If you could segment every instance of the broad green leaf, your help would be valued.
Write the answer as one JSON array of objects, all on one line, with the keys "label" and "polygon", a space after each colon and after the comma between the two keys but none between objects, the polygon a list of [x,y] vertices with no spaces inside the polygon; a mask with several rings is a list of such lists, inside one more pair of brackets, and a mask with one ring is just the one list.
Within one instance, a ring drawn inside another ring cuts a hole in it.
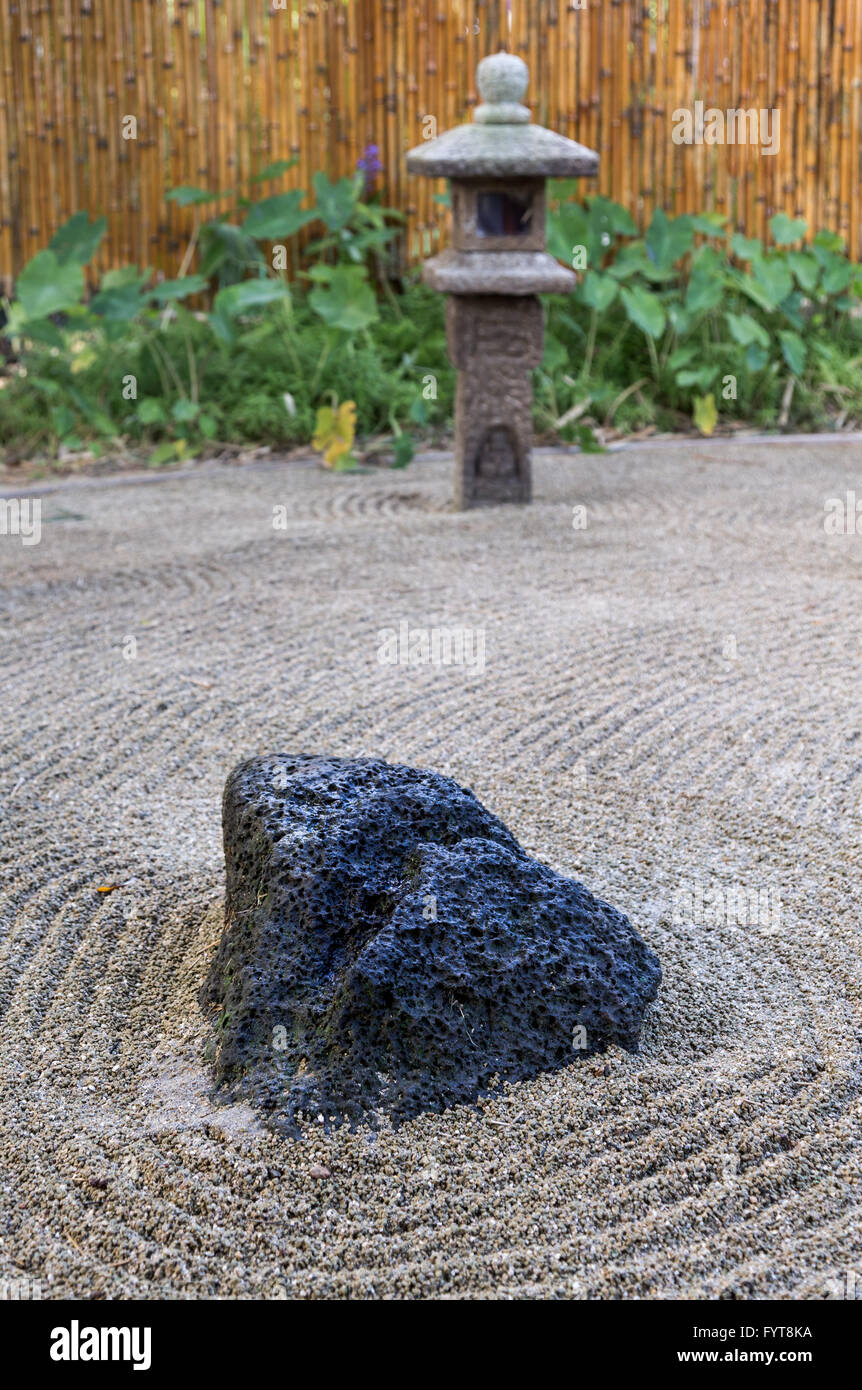
[{"label": "broad green leaf", "polygon": [[713,393],[704,396],[695,398],[693,405],[693,422],[702,435],[708,436],[712,434],[718,419],[718,413]]},{"label": "broad green leaf", "polygon": [[581,296],[587,305],[601,314],[610,306],[617,294],[618,286],[613,277],[589,269],[583,279],[580,289]]},{"label": "broad green leaf", "polygon": [[137,267],[132,265],[108,270],[102,278],[100,285],[100,290],[105,291],[128,287],[129,285],[142,286],[150,281],[151,273],[149,269],[139,273]]},{"label": "broad green leaf", "polygon": [[154,398],[145,398],[138,402],[136,413],[138,420],[143,424],[147,425],[164,423],[167,417],[161,402]]},{"label": "broad green leaf", "polygon": [[805,332],[807,328],[805,312],[805,297],[801,290],[795,288],[792,292],[781,304],[781,313],[798,332]]},{"label": "broad green leaf", "polygon": [[182,186],[171,190],[165,195],[167,201],[172,201],[181,207],[193,205],[200,205],[216,201],[232,195],[232,190],[216,193],[203,189],[191,186]]},{"label": "broad green leaf", "polygon": [[637,227],[628,211],[623,205],[597,194],[589,197],[587,201],[589,218],[592,225],[601,235],[603,242],[606,235],[612,240],[619,236],[637,236]]},{"label": "broad green leaf", "polygon": [[349,176],[332,183],[324,172],[315,173],[312,180],[315,196],[315,215],[320,218],[331,232],[337,232],[348,224],[358,199],[362,180]]},{"label": "broad green leaf", "polygon": [[203,411],[198,420],[198,425],[201,433],[205,438],[212,439],[216,437],[218,430],[218,424],[214,417]]},{"label": "broad green leaf", "polygon": [[670,303],[667,308],[667,314],[671,325],[679,338],[685,338],[691,330],[693,320],[690,312],[679,304]]},{"label": "broad green leaf", "polygon": [[276,195],[262,200],[252,206],[243,224],[243,231],[259,240],[279,240],[293,235],[303,226],[314,219],[315,214],[300,208],[305,193],[299,189],[290,192]]},{"label": "broad green leaf", "polygon": [[150,277],[150,271],[138,276],[136,267],[126,267],[132,273],[124,276],[124,271],[110,272],[102,279],[102,287],[89,303],[91,311],[106,321],[115,323],[131,321],[146,308],[147,300],[144,288]]},{"label": "broad green leaf", "polygon": [[647,251],[660,269],[668,270],[692,249],[694,233],[689,217],[681,216],[673,219],[669,218],[662,208],[658,208],[654,213],[646,238]]},{"label": "broad green leaf", "polygon": [[16,283],[17,297],[28,319],[44,319],[52,314],[67,311],[78,304],[83,292],[84,280],[82,268],[78,263],[71,261],[61,263],[53,250],[45,249],[34,256],[21,272]]},{"label": "broad green leaf", "polygon": [[806,358],[806,349],[805,344],[799,335],[789,330],[781,330],[778,334],[783,358],[794,374],[799,377],[804,369]]},{"label": "broad green leaf", "polygon": [[199,412],[200,406],[189,399],[183,398],[179,398],[172,406],[171,413],[174,420],[183,423],[189,422],[195,420]]},{"label": "broad green leaf", "polygon": [[82,211],[75,214],[59,228],[49,243],[48,250],[53,251],[61,265],[71,263],[83,266],[91,260],[103,238],[107,227],[107,222],[104,216],[90,223],[88,213]]},{"label": "broad green leaf", "polygon": [[742,346],[747,346],[753,343],[757,343],[764,348],[769,348],[770,339],[767,330],[756,320],[748,314],[735,314],[726,310],[725,315],[733,339]]},{"label": "broad green leaf", "polygon": [[415,450],[412,435],[402,432],[394,442],[392,467],[396,469],[404,468],[413,460]]},{"label": "broad green leaf", "polygon": [[181,278],[163,281],[154,286],[146,292],[148,298],[154,298],[161,304],[182,299],[194,294],[201,293],[208,289],[208,282],[205,277],[198,275],[190,275]]},{"label": "broad green leaf", "polygon": [[639,286],[622,287],[620,292],[629,319],[646,334],[651,338],[658,338],[664,330],[666,319],[664,307],[655,295]]},{"label": "broad green leaf", "polygon": [[815,234],[813,241],[814,253],[835,254],[843,254],[845,245],[844,240],[838,233],[824,229]]},{"label": "broad green leaf", "polygon": [[321,283],[328,284],[332,277],[335,267],[327,264],[320,263],[312,266],[310,270],[301,273],[302,277],[308,279]]},{"label": "broad green leaf", "polygon": [[671,370],[675,371],[681,368],[688,366],[697,355],[700,349],[692,345],[684,345],[676,349],[671,355],[668,360],[668,365]]},{"label": "broad green leaf", "polygon": [[771,296],[764,287],[749,274],[742,272],[737,272],[728,277],[729,282],[737,287],[749,298],[761,308],[767,311],[773,311],[776,306]]},{"label": "broad green leaf", "polygon": [[248,311],[271,303],[285,300],[288,295],[287,287],[281,280],[267,278],[239,282],[219,291],[214,300],[214,314],[209,317],[231,318]]},{"label": "broad green leaf", "polygon": [[10,337],[22,336],[31,341],[62,349],[64,345],[63,335],[58,327],[49,319],[29,319],[20,303],[12,303],[4,333]]},{"label": "broad green leaf", "polygon": [[223,347],[230,348],[235,344],[237,335],[234,326],[227,315],[214,309],[208,316],[209,325],[215,337]]},{"label": "broad green leaf", "polygon": [[607,267],[606,273],[611,275],[618,280],[623,280],[635,274],[648,275],[652,272],[657,271],[658,267],[647,257],[644,239],[638,239],[620,247],[615,256],[613,263]]},{"label": "broad green leaf", "polygon": [[811,293],[816,285],[820,270],[817,260],[813,255],[797,251],[792,251],[787,253],[787,264],[795,276],[798,283],[805,292]]},{"label": "broad green leaf", "polygon": [[725,293],[723,279],[708,271],[695,270],[690,278],[685,301],[686,308],[692,313],[698,313],[713,309],[720,303]]},{"label": "broad green leaf", "polygon": [[765,291],[773,306],[777,307],[793,290],[793,281],[790,271],[782,257],[772,256],[768,257],[756,257],[752,262],[752,274],[755,280]]},{"label": "broad green leaf", "polygon": [[295,157],[290,159],[277,161],[268,165],[257,175],[252,180],[253,183],[259,183],[279,178],[286,172],[297,165],[298,159]]},{"label": "broad green leaf", "polygon": [[542,363],[543,369],[552,375],[557,371],[564,369],[568,362],[569,354],[564,344],[551,332],[546,332]]},{"label": "broad green leaf", "polygon": [[769,356],[767,351],[758,344],[754,343],[747,348],[745,360],[748,371],[758,371],[766,367],[769,361]]},{"label": "broad green leaf", "polygon": [[704,243],[695,249],[692,260],[693,270],[703,273],[722,277],[726,274],[727,266],[726,258],[721,251],[708,243]]},{"label": "broad green leaf", "polygon": [[769,223],[773,238],[776,244],[782,246],[790,245],[802,238],[808,229],[808,225],[806,219],[791,219],[786,212],[780,211],[771,218]]},{"label": "broad green leaf", "polygon": [[588,265],[599,266],[604,253],[599,239],[590,225],[588,216],[584,207],[578,203],[567,203],[548,214],[547,247],[550,254],[568,266],[572,264],[574,249],[580,246],[585,248]]},{"label": "broad green leaf", "polygon": [[714,212],[708,212],[689,216],[690,223],[694,231],[710,236],[714,236],[724,227],[728,220],[727,216]]},{"label": "broad green leaf", "polygon": [[675,380],[680,387],[687,388],[695,386],[704,391],[713,382],[719,370],[717,365],[705,366],[698,369],[684,369],[676,373]]},{"label": "broad green leaf", "polygon": [[379,317],[373,292],[367,282],[363,268],[339,266],[334,268],[327,287],[320,285],[310,292],[308,300],[311,307],[330,327],[349,333],[365,328]]},{"label": "broad green leaf", "polygon": [[209,222],[202,228],[200,240],[201,248],[200,273],[206,277],[221,274],[228,269],[235,279],[241,279],[244,272],[265,264],[265,259],[260,247],[242,228],[227,222]]},{"label": "broad green leaf", "polygon": [[854,268],[852,263],[840,256],[835,255],[830,258],[823,269],[821,285],[823,291],[827,294],[836,294],[846,289],[854,278]]},{"label": "broad green leaf", "polygon": [[735,233],[731,238],[731,248],[735,256],[742,260],[748,261],[763,255],[763,244],[761,240],[756,238],[749,239],[739,233]]}]

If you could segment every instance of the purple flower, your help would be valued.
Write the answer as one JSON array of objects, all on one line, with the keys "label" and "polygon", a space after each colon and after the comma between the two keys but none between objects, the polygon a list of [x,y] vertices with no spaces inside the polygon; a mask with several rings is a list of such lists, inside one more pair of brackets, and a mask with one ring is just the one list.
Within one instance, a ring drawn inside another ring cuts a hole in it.
[{"label": "purple flower", "polygon": [[365,192],[366,196],[372,193],[377,176],[382,172],[383,167],[379,157],[379,146],[371,144],[365,147],[362,155],[357,162],[357,169],[365,175]]}]

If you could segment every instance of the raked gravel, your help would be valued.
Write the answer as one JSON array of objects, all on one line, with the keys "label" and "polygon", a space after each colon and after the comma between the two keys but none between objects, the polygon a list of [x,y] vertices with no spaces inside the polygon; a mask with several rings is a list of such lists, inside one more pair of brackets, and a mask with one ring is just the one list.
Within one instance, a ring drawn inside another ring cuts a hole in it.
[{"label": "raked gravel", "polygon": [[[0,711],[0,1200],[0,1281],[34,1279],[45,1297],[348,1297],[819,1298],[839,1296],[847,1270],[862,1278],[860,1243],[860,793],[862,789],[862,535],[827,536],[823,504],[860,480],[860,444],[692,444],[690,448],[537,458],[533,506],[456,514],[448,509],[451,464],[421,460],[402,473],[335,477],[303,465],[216,466],[146,486],[130,481],[66,485],[43,496],[41,543],[0,536],[4,693]],[[626,912],[663,961],[664,981],[636,1056],[614,1051],[401,1128],[327,1134],[312,1120],[302,1142],[273,1137],[248,1107],[213,1100],[204,1056],[211,1029],[195,998],[221,929],[220,793],[227,773],[241,757],[277,750],[377,755],[446,772],[473,789],[537,857],[578,878]],[[484,629],[485,669],[381,666],[379,631],[400,624]],[[736,885],[762,895],[756,920],[716,907]],[[587,507],[585,530],[571,526],[576,505]]]}]

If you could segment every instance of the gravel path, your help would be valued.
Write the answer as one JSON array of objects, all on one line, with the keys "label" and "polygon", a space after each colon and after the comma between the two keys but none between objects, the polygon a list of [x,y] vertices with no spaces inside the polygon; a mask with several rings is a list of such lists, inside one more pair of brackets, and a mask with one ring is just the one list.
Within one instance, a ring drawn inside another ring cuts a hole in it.
[{"label": "gravel path", "polygon": [[[2,535],[4,697],[0,713],[0,1280],[30,1276],[51,1297],[831,1297],[848,1269],[862,1275],[860,1244],[860,622],[862,536],[827,536],[823,502],[852,488],[862,456],[859,445],[692,445],[537,460],[534,505],[457,515],[447,510],[451,467],[437,460],[379,477],[327,476],[308,466],[224,467],[154,483],[67,485],[44,496],[41,543]],[[222,883],[219,806],[225,775],[241,757],[275,749],[375,755],[443,770],[472,788],[536,856],[583,881],[627,913],[662,960],[665,981],[636,1057],[615,1051],[402,1129],[274,1139],[246,1106],[221,1106],[209,1096],[204,1054],[210,1031],[195,998],[219,935]],[[485,630],[485,669],[381,666],[379,630],[404,622]],[[587,507],[585,530],[571,527],[575,505]],[[273,529],[273,507],[286,507],[286,530]]]}]

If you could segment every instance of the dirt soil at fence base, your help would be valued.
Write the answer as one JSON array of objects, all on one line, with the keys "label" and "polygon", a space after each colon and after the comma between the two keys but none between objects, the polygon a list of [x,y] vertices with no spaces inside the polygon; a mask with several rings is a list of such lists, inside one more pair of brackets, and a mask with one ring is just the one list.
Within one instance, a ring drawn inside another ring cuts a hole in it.
[{"label": "dirt soil at fence base", "polygon": [[[34,1278],[45,1297],[467,1296],[820,1298],[841,1296],[845,1271],[860,1269],[860,810],[858,594],[862,583],[862,537],[825,534],[824,500],[844,496],[859,471],[859,443],[693,445],[536,458],[533,506],[451,513],[451,462],[426,460],[403,473],[332,477],[312,467],[226,466],[163,481],[68,484],[44,497],[41,543],[2,537],[5,691],[0,717],[2,928],[0,932],[0,1278]],[[273,1137],[247,1105],[221,1106],[207,1091],[211,1023],[195,1001],[222,927],[220,797],[226,774],[241,757],[276,749],[374,755],[440,770],[471,787],[533,854],[620,906],[661,958],[665,978],[636,1056],[615,1051],[402,1128],[325,1134],[312,1116],[301,1142]],[[484,628],[485,669],[381,666],[381,629],[409,625]],[[586,506],[587,529],[572,529],[572,507]],[[273,507],[285,505],[288,529],[273,529]]]}]

